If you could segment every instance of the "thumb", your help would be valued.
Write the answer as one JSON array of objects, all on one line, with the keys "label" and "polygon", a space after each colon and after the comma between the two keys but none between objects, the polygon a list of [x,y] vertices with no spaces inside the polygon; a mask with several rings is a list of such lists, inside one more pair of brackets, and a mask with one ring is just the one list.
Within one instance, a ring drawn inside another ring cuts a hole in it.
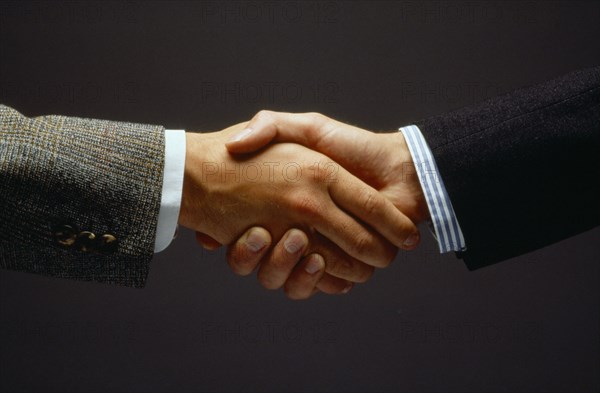
[{"label": "thumb", "polygon": [[371,155],[376,153],[376,144],[373,138],[375,134],[365,130],[339,122],[317,113],[288,113],[267,111],[263,110],[258,113],[249,121],[244,130],[237,133],[226,143],[226,147],[230,153],[251,153],[263,147],[272,142],[286,142],[299,144],[322,153],[344,166],[348,165],[352,166],[354,160],[358,158],[364,161],[371,159]]},{"label": "thumb", "polygon": [[277,127],[271,122],[267,122],[265,121],[257,115],[251,120],[243,130],[232,136],[230,140],[225,145],[230,153],[248,153],[253,152],[269,144],[277,135]]},{"label": "thumb", "polygon": [[253,152],[265,146],[271,142],[288,142],[301,144],[309,148],[315,148],[318,142],[326,136],[327,132],[323,129],[323,125],[328,121],[333,120],[321,115],[314,113],[308,113],[300,114],[268,111],[264,110],[259,112],[251,119],[243,130],[236,134],[226,143],[226,147],[230,153],[248,153]]}]

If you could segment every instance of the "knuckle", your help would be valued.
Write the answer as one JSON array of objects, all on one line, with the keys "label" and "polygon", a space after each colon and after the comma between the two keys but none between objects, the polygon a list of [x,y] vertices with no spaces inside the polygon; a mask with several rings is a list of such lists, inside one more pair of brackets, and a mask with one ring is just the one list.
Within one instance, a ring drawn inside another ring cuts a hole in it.
[{"label": "knuckle", "polygon": [[239,250],[235,247],[230,247],[227,251],[227,258],[228,264],[233,273],[237,275],[246,275],[249,273],[248,270],[251,270],[249,265],[250,265],[249,261],[244,259],[240,254]]},{"label": "knuckle", "polygon": [[396,253],[392,250],[393,251],[387,251],[386,249],[386,252],[385,259],[381,261],[381,262],[378,267],[382,268],[386,268],[387,267],[391,264],[395,257]]},{"label": "knuckle", "polygon": [[[357,260],[350,259],[344,258],[346,259],[337,260],[330,264],[328,262],[328,272],[334,276],[353,282],[366,282],[372,275],[375,268]],[[340,291],[344,288],[342,287]]]},{"label": "knuckle", "polygon": [[332,183],[336,183],[338,180],[337,176],[340,172],[340,165],[334,161],[330,160],[322,160],[316,164],[311,167],[311,174],[313,174],[313,179],[319,186],[324,185],[328,185]]},{"label": "knuckle", "polygon": [[308,298],[308,291],[303,291],[298,288],[293,288],[286,285],[284,288],[284,292],[287,298],[288,298],[292,300],[303,300]]},{"label": "knuckle", "polygon": [[353,245],[354,252],[360,256],[368,256],[373,254],[374,248],[374,242],[372,236],[364,234],[358,234],[355,238]]},{"label": "knuckle", "polygon": [[259,282],[263,288],[270,290],[275,290],[280,288],[280,285],[273,280],[269,278],[265,277],[261,278],[259,278]]},{"label": "knuckle", "polygon": [[320,202],[314,196],[303,194],[293,197],[291,204],[292,211],[298,212],[299,214],[308,218],[315,218],[321,215],[322,211],[322,207]]},{"label": "knuckle", "polygon": [[328,170],[330,165],[333,165],[329,162],[318,162],[310,167],[310,172],[313,177],[312,180],[318,184],[324,183],[327,179],[329,175],[329,171]]},{"label": "knuckle", "polygon": [[372,216],[380,210],[382,205],[381,201],[374,192],[370,191],[366,191],[362,197],[362,204],[361,202],[362,209],[368,216]]},{"label": "knuckle", "polygon": [[312,112],[308,112],[307,115],[311,120],[317,122],[322,120],[325,116],[318,112],[314,112],[314,111]]},{"label": "knuckle", "polygon": [[336,277],[350,277],[352,272],[352,263],[345,259],[337,259],[333,260],[328,260],[326,268],[326,271],[330,274]]},{"label": "knuckle", "polygon": [[263,121],[267,122],[272,119],[272,112],[268,110],[262,109],[264,110],[260,110],[255,116],[255,120],[259,121]]},{"label": "knuckle", "polygon": [[384,251],[383,262],[380,267],[384,268],[389,266],[394,260],[395,259],[399,249],[391,243],[387,241],[384,241]]},{"label": "knuckle", "polygon": [[327,262],[327,271],[333,275],[342,278],[350,279],[355,280],[357,275],[356,266],[358,266],[355,262],[351,257],[347,257],[343,258],[337,259]]},{"label": "knuckle", "polygon": [[375,269],[374,267],[369,265],[365,265],[357,279],[356,282],[363,283],[367,281],[371,278],[373,274]]},{"label": "knuckle", "polygon": [[369,234],[361,234],[356,239],[353,246],[355,252],[359,259],[367,263],[372,266],[383,268],[389,266],[395,257],[397,249],[390,243],[385,240],[373,236]]},{"label": "knuckle", "polygon": [[246,271],[236,264],[236,263],[229,260],[229,266],[231,271],[235,274],[241,276],[243,276],[247,274]]},{"label": "knuckle", "polygon": [[269,290],[274,290],[279,289],[282,285],[278,279],[274,274],[260,270],[257,278],[262,287]]},{"label": "knuckle", "polygon": [[[274,255],[270,260],[269,263],[271,267],[278,275],[283,275],[288,276],[294,267],[300,260],[303,256],[300,254],[291,254],[285,251],[283,242],[277,247],[281,247]],[[301,249],[304,247],[300,247]]]},{"label": "knuckle", "polygon": [[309,112],[305,114],[308,121],[310,125],[304,131],[309,140],[315,141],[319,140],[322,133],[324,127],[327,123],[329,119],[325,116],[319,113],[315,112]]},{"label": "knuckle", "polygon": [[243,270],[238,262],[238,261],[232,258],[228,257],[228,264],[232,272],[237,275],[244,275],[244,268]]},{"label": "knuckle", "polygon": [[307,114],[313,124],[317,127],[321,127],[327,123],[330,119],[326,116],[318,112],[309,112]]}]

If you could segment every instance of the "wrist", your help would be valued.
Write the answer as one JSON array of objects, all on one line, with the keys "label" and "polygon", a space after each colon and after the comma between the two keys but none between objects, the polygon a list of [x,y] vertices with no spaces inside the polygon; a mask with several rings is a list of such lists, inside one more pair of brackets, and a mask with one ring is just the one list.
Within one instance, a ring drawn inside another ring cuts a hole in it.
[{"label": "wrist", "polygon": [[206,152],[206,146],[203,146],[203,134],[191,132],[185,132],[186,144],[186,151],[182,192],[180,212],[178,222],[181,225],[191,229],[197,229],[197,223],[201,215],[199,211],[201,207],[206,191],[202,182],[196,180],[201,179],[204,159],[203,156]]}]

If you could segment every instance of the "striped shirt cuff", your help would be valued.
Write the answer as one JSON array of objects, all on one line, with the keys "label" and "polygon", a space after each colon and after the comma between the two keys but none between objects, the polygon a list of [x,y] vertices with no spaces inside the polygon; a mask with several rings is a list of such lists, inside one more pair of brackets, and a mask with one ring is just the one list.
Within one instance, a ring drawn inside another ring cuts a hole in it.
[{"label": "striped shirt cuff", "polygon": [[466,251],[465,241],[449,197],[431,151],[418,127],[414,125],[399,128],[404,136],[411,154],[417,175],[424,193],[433,226],[434,233],[439,245],[440,253],[444,253],[452,251]]}]

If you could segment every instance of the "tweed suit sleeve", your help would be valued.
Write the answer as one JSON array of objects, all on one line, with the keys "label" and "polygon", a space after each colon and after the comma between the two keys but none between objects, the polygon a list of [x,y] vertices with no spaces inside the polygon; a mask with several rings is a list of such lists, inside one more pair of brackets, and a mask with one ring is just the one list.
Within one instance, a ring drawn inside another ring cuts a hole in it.
[{"label": "tweed suit sleeve", "polygon": [[11,108],[0,104],[0,266],[3,268],[77,280],[90,280],[142,288],[145,284],[153,251],[161,193],[164,159],[164,128],[159,126],[58,116],[27,118]]},{"label": "tweed suit sleeve", "polygon": [[600,210],[597,205],[600,198],[598,182],[600,163],[600,67],[577,71],[539,85],[518,90],[463,109],[417,122],[431,149],[455,211],[466,241],[467,251],[459,254],[471,270],[532,251],[600,225]]}]

